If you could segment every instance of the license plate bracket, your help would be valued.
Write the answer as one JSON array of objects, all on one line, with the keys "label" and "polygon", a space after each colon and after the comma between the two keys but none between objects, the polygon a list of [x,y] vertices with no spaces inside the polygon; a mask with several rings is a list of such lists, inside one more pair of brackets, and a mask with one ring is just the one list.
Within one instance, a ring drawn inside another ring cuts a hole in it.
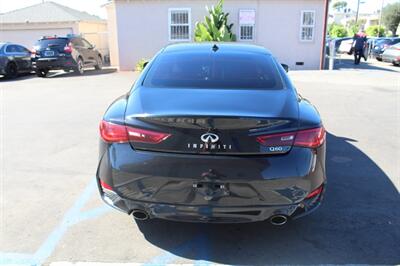
[{"label": "license plate bracket", "polygon": [[54,56],[54,51],[45,51],[44,54],[46,56]]}]

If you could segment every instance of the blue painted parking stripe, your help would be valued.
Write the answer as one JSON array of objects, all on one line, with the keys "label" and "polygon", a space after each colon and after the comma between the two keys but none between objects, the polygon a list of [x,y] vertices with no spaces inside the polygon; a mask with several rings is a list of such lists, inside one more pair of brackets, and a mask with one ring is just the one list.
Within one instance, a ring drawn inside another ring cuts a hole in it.
[{"label": "blue painted parking stripe", "polygon": [[93,219],[97,217],[101,216],[114,209],[112,209],[112,208],[107,205],[105,205],[91,210],[80,213],[76,216],[74,220],[69,223],[70,226],[78,223],[85,220],[89,219]]},{"label": "blue painted parking stripe", "polygon": [[92,193],[96,188],[96,181],[94,178],[90,183],[85,189],[81,195],[70,210],[67,212],[62,221],[53,231],[37,251],[34,256],[39,264],[43,263],[53,252],[57,244],[65,233],[70,223],[74,221],[76,216],[78,215],[79,211],[85,204],[89,199]]},{"label": "blue painted parking stripe", "polygon": [[103,206],[83,212],[80,211],[85,205],[96,190],[96,181],[94,178],[86,187],[74,204],[67,212],[64,216],[62,220],[50,234],[39,248],[34,254],[6,253],[0,252],[0,265],[41,265],[52,254],[58,243],[64,235],[68,228],[69,227],[82,221],[98,217],[106,213],[112,209],[107,206]]},{"label": "blue painted parking stripe", "polygon": [[32,265],[32,262],[34,262],[34,259],[32,254],[12,253],[6,253],[0,252],[0,265]]}]

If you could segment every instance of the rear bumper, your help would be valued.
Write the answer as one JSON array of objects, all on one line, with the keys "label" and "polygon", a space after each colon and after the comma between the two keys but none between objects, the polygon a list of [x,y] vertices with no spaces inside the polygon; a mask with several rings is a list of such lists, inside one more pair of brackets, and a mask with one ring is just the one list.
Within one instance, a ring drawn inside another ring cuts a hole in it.
[{"label": "rear bumper", "polygon": [[114,199],[114,202],[110,201],[107,195],[102,190],[100,185],[99,187],[100,193],[103,200],[107,204],[116,209],[129,214],[134,210],[140,210],[146,212],[150,218],[157,218],[161,219],[185,222],[229,223],[242,223],[264,221],[275,215],[284,215],[291,219],[295,219],[311,213],[319,207],[324,196],[325,188],[321,194],[313,198],[304,200],[297,204],[272,206],[249,206],[245,207],[241,206],[220,207],[207,205],[201,206],[182,205],[172,204],[152,203],[130,200],[119,197]]},{"label": "rear bumper", "polygon": [[[310,192],[326,183],[325,170],[325,144],[317,149],[294,148],[286,155],[259,157],[202,156],[134,151],[129,144],[115,144],[109,145],[102,142],[101,147],[103,151],[97,173],[100,195],[106,203],[119,210],[129,214],[136,209],[146,211],[150,218],[158,218],[181,221],[198,222],[232,223],[261,221],[269,218],[274,215],[279,214],[294,218],[302,216],[316,209],[322,200],[325,189],[315,197],[309,199],[305,198]],[[99,180],[111,186],[112,190],[103,189]]]},{"label": "rear bumper", "polygon": [[382,55],[382,61],[386,62],[399,64],[400,62],[400,56],[395,57],[397,56],[387,55]]},{"label": "rear bumper", "polygon": [[38,69],[55,69],[53,70],[60,69],[65,69],[72,68],[76,66],[76,64],[75,60],[71,57],[59,57],[55,58],[37,58],[34,62],[35,68]]}]

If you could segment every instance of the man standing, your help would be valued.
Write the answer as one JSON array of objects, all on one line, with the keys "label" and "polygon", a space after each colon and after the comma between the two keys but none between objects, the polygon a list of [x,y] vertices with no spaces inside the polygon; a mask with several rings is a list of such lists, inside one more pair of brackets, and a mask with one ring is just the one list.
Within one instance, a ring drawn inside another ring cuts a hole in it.
[{"label": "man standing", "polygon": [[353,39],[354,57],[354,64],[358,65],[360,63],[361,57],[364,57],[365,61],[366,60],[364,52],[365,47],[366,49],[367,38],[366,34],[364,32],[360,32],[356,34],[355,35]]}]

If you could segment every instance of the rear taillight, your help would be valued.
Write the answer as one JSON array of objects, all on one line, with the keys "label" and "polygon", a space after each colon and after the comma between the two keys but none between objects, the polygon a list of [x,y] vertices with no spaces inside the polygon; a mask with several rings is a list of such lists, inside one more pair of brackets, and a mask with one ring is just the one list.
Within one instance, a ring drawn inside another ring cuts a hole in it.
[{"label": "rear taillight", "polygon": [[70,41],[64,48],[64,52],[67,53],[72,53],[72,44]]},{"label": "rear taillight", "polygon": [[278,146],[293,146],[291,145],[303,147],[314,148],[318,147],[324,143],[325,139],[325,131],[323,127],[318,128],[303,130],[296,132],[291,132],[285,133],[275,134],[260,136],[256,137],[257,142],[265,146],[271,147]]},{"label": "rear taillight", "polygon": [[128,142],[129,140],[126,128],[125,126],[107,122],[103,120],[100,124],[100,134],[102,139],[107,142],[113,142],[111,143],[120,142],[118,143]]},{"label": "rear taillight", "polygon": [[164,133],[158,132],[136,128],[131,127],[112,123],[102,120],[100,126],[100,134],[103,140],[107,142],[116,143],[122,143],[131,141],[132,142],[138,142],[152,144],[157,144],[167,139],[171,135]]},{"label": "rear taillight", "polygon": [[314,198],[315,197],[321,194],[323,190],[323,185],[321,185],[321,186],[314,190],[309,193],[306,197],[306,199]]},{"label": "rear taillight", "polygon": [[102,180],[100,180],[100,184],[103,189],[104,191],[104,189],[111,190],[112,192],[112,187],[106,183]]},{"label": "rear taillight", "polygon": [[292,146],[295,138],[295,133],[293,132],[291,132],[289,133],[276,134],[261,136],[257,137],[256,140],[260,143],[266,146]]},{"label": "rear taillight", "polygon": [[37,50],[34,48],[30,50],[31,58],[35,58],[37,53]]},{"label": "rear taillight", "polygon": [[133,142],[139,142],[146,143],[157,144],[163,141],[168,138],[171,135],[169,134],[140,129],[131,127],[127,127],[127,131],[129,136],[129,140]]},{"label": "rear taillight", "polygon": [[319,128],[310,129],[306,130],[298,131],[295,139],[294,146],[299,146],[303,147],[314,148],[318,147],[324,143],[326,133],[324,128],[323,127],[319,127]]}]

